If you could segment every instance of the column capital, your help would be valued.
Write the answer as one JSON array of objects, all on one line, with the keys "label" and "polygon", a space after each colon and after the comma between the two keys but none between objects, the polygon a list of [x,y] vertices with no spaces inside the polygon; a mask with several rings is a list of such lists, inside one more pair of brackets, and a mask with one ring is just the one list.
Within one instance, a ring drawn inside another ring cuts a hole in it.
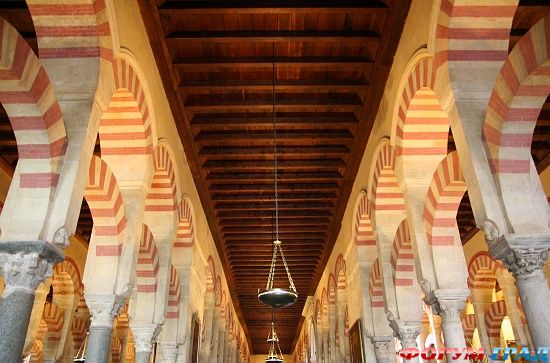
[{"label": "column capital", "polygon": [[422,329],[422,322],[419,320],[413,320],[395,319],[392,313],[388,312],[387,316],[390,326],[394,332],[394,336],[400,340],[401,344],[404,348],[416,347],[416,340]]},{"label": "column capital", "polygon": [[111,329],[113,324],[114,319],[119,313],[124,304],[125,301],[123,297],[115,295],[104,295],[85,293],[85,301],[91,315],[91,323],[90,327],[103,328]]},{"label": "column capital", "polygon": [[164,360],[168,362],[173,362],[176,360],[178,352],[178,344],[175,342],[161,342],[160,345],[162,355]]},{"label": "column capital", "polygon": [[425,297],[424,300],[426,304],[431,306],[435,314],[441,316],[443,322],[456,321],[460,321],[460,315],[465,306],[466,300],[470,293],[470,289],[439,289],[435,290],[424,290]]},{"label": "column capital", "polygon": [[52,275],[53,265],[63,260],[64,256],[62,251],[58,246],[42,241],[13,241],[8,242],[0,242],[0,266],[6,284],[3,294],[5,298],[14,292],[19,291],[30,294],[34,294],[39,284]]},{"label": "column capital", "polygon": [[154,341],[158,335],[160,331],[160,327],[158,324],[150,323],[131,323],[130,326],[134,340],[134,344],[136,353],[140,352],[144,352],[148,353],[152,352],[152,345]]},{"label": "column capital", "polygon": [[538,276],[543,276],[543,270],[545,262],[548,257],[548,251],[550,248],[550,233],[508,233],[487,241],[489,245],[489,253],[494,258],[502,261],[505,267],[513,274],[516,279],[523,279]]},{"label": "column capital", "polygon": [[375,353],[376,357],[388,357],[389,355],[390,349],[392,342],[392,337],[390,336],[371,336],[370,339],[375,349]]}]

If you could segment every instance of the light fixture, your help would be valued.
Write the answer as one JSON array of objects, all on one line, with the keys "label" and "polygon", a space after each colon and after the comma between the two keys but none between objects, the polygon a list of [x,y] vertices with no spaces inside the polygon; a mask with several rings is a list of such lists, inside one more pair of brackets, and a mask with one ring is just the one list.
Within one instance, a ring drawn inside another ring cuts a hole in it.
[{"label": "light fixture", "polygon": [[279,345],[279,340],[277,335],[275,331],[274,318],[274,307],[272,313],[272,318],[271,329],[267,341],[269,345],[269,352],[267,357],[265,360],[266,363],[284,363],[284,358]]},{"label": "light fixture", "polygon": [[[273,128],[273,148],[274,170],[274,186],[275,208],[275,239],[272,243],[273,249],[272,259],[266,289],[262,291],[258,290],[258,298],[261,302],[274,308],[279,308],[291,305],[296,302],[298,295],[294,284],[284,255],[279,237],[279,220],[278,189],[277,137],[276,124],[275,97],[275,45],[273,42],[272,73],[272,106]],[[275,270],[278,252],[280,253],[283,264],[286,271],[289,284],[289,289],[273,287],[275,275]],[[274,333],[274,326],[272,330]]]}]

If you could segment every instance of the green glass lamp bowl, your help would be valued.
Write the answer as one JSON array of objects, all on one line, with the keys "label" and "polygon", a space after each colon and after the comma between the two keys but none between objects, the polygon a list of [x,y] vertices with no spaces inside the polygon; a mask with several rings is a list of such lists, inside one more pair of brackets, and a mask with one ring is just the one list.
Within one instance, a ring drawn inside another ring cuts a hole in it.
[{"label": "green glass lamp bowl", "polygon": [[279,308],[289,306],[293,304],[297,301],[298,295],[296,292],[289,290],[278,288],[272,288],[274,289],[259,291],[258,298],[261,302],[274,308]]}]

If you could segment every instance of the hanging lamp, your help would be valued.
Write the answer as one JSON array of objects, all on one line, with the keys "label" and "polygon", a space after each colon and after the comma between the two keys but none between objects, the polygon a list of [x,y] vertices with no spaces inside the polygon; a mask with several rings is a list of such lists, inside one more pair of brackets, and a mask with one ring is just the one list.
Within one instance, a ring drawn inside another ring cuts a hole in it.
[{"label": "hanging lamp", "polygon": [[[258,290],[258,298],[261,302],[274,308],[278,308],[291,305],[296,302],[298,295],[287,264],[282,248],[282,244],[279,238],[279,217],[278,194],[277,149],[276,115],[275,106],[275,46],[273,42],[272,65],[272,106],[273,128],[273,148],[274,170],[274,185],[275,207],[275,239],[272,244],[273,251],[270,269],[265,290]],[[289,285],[289,289],[281,288],[273,288],[274,282],[277,257],[279,252],[287,275]]]},{"label": "hanging lamp", "polygon": [[269,351],[268,355],[265,360],[266,363],[284,363],[284,357],[280,348],[279,341],[278,337],[275,330],[274,317],[274,307],[272,311],[272,316],[271,329],[267,339],[269,346]]}]

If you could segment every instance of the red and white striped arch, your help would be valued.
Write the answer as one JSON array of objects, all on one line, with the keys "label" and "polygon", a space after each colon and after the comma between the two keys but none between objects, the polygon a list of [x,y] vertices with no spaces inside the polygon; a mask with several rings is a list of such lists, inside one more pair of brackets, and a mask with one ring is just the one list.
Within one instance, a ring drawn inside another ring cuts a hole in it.
[{"label": "red and white striped arch", "polygon": [[140,241],[137,268],[136,266],[137,288],[138,293],[155,293],[157,289],[157,281],[159,266],[158,253],[155,241],[153,235],[147,226],[143,223],[142,233]]},{"label": "red and white striped arch", "polygon": [[321,296],[321,316],[323,329],[328,328],[329,324],[329,299],[328,292],[326,288],[323,288]]},{"label": "red and white striped arch", "polygon": [[337,286],[335,277],[333,273],[330,273],[328,279],[328,283],[327,287],[328,291],[328,300],[330,305],[334,305],[336,304],[337,292]]},{"label": "red and white striped arch", "polygon": [[30,357],[28,362],[31,363],[40,363],[44,362],[42,353],[43,347],[43,342],[37,339],[31,344],[31,346],[28,353]]},{"label": "red and white striped arch", "polygon": [[183,248],[192,247],[195,238],[194,233],[194,214],[192,206],[188,198],[182,198],[179,207],[179,223],[177,231],[176,238],[174,244],[174,248]]},{"label": "red and white striped arch", "polygon": [[396,177],[394,171],[396,156],[394,148],[385,140],[379,149],[374,166],[371,184],[371,193],[373,208],[375,214],[384,214],[405,211],[405,206],[403,196]]},{"label": "red and white striped arch", "polygon": [[500,340],[500,334],[502,322],[507,313],[506,305],[504,300],[499,300],[492,303],[489,308],[485,316],[485,321],[486,327],[489,337],[492,346],[499,346]]},{"label": "red and white striped arch", "polygon": [[346,274],[346,262],[342,253],[340,253],[337,258],[335,265],[335,273],[338,293],[339,295],[342,290],[342,294],[344,292],[347,287]]},{"label": "red and white striped arch", "polygon": [[217,277],[215,264],[212,256],[209,256],[207,261],[206,280],[206,289],[207,293],[213,293],[215,289],[215,284],[217,280]]},{"label": "red and white striped arch", "polygon": [[112,337],[111,342],[110,353],[111,351],[111,361],[112,363],[116,363],[120,362],[122,355],[122,345],[121,340],[115,337]]},{"label": "red and white striped arch", "polygon": [[468,265],[468,287],[476,289],[494,289],[496,282],[496,273],[499,267],[499,266],[490,256],[487,252],[483,251],[473,256]]},{"label": "red and white striped arch", "polygon": [[382,284],[380,268],[378,258],[377,258],[372,265],[369,283],[369,290],[371,302],[371,306],[373,309],[378,308],[384,308],[384,298]]},{"label": "red and white striped arch", "polygon": [[486,68],[485,64],[504,61],[508,54],[508,45],[510,30],[518,1],[484,0],[442,0],[437,24],[435,48],[436,52],[434,65],[438,72],[443,68],[450,69],[442,66],[454,62],[468,62],[471,69],[482,69]]},{"label": "red and white striped arch", "polygon": [[434,92],[435,78],[431,56],[427,56],[420,59],[411,70],[403,86],[401,93],[394,130],[396,150],[396,155],[444,155],[447,151],[447,146],[449,123],[447,115],[442,109],[438,98]]},{"label": "red and white striped arch", "polygon": [[101,256],[119,257],[121,253],[124,240],[124,233],[126,225],[126,220],[122,196],[119,190],[116,179],[107,164],[99,157],[93,155],[90,165],[88,181],[88,185],[86,186],[84,196],[89,206],[92,216],[94,224],[94,234],[95,256]]},{"label": "red and white striped arch", "polygon": [[463,318],[462,319],[462,325],[464,332],[465,337],[469,340],[471,341],[473,337],[476,327],[476,319],[475,314],[465,314]]},{"label": "red and white striped arch", "polygon": [[455,235],[457,235],[457,228],[456,215],[462,198],[466,190],[466,184],[460,166],[458,155],[456,152],[452,152],[441,162],[435,172],[429,189],[427,195],[424,210],[424,221],[427,233],[428,243],[433,246],[443,246],[455,244]]},{"label": "red and white striped arch", "polygon": [[113,60],[113,69],[115,80],[115,91],[109,104],[101,118],[99,133],[101,141],[101,151],[102,157],[108,160],[116,156],[133,155],[151,155],[153,150],[151,113],[145,91],[136,71],[129,62],[120,58]]},{"label": "red and white striped arch", "polygon": [[360,246],[376,246],[376,240],[371,219],[371,212],[372,204],[365,193],[362,193],[357,205],[354,224],[355,239],[355,243]]},{"label": "red and white striped arch", "polygon": [[112,61],[112,46],[110,40],[110,31],[105,0],[64,1],[26,0],[31,14],[37,36],[40,58],[47,59],[104,58]]},{"label": "red and white striped arch", "polygon": [[177,198],[178,193],[177,188],[175,165],[169,148],[163,143],[159,143],[154,151],[153,159],[154,173],[150,191],[147,196],[145,204],[145,211],[156,212],[172,212],[176,211],[178,207]]},{"label": "red and white striped arch", "polygon": [[407,219],[404,219],[398,227],[392,248],[391,263],[394,286],[412,286],[415,277],[414,268],[414,257],[408,225]]},{"label": "red and white striped arch", "polygon": [[54,266],[52,285],[54,294],[65,295],[74,295],[75,298],[79,300],[83,292],[83,287],[78,269],[72,259],[67,259],[62,262]]},{"label": "red and white striped arch", "polygon": [[169,291],[168,298],[168,305],[166,313],[166,318],[171,319],[179,319],[179,306],[181,295],[181,291],[178,273],[174,266],[171,266],[170,271]]},{"label": "red and white striped arch", "polygon": [[74,351],[77,352],[81,347],[84,340],[86,336],[87,330],[87,325],[85,321],[77,317],[74,317],[72,322],[71,331],[73,338],[73,343]]},{"label": "red and white striped arch", "polygon": [[[0,17],[0,36],[1,42],[0,65],[0,102],[8,114],[17,142],[19,159],[17,168],[20,172],[19,188],[52,190],[58,185],[60,164],[65,154],[67,143],[66,131],[60,107],[57,101],[53,86],[45,70],[27,43],[14,27]],[[48,193],[45,198],[36,199],[35,207],[46,212],[50,197]]]},{"label": "red and white striped arch", "polygon": [[46,302],[44,306],[43,315],[43,319],[47,325],[47,333],[44,342],[45,345],[49,345],[51,344],[56,345],[59,341],[61,337],[62,329],[64,321],[63,313],[54,303]]},{"label": "red and white striped arch", "polygon": [[489,163],[494,174],[528,174],[530,170],[531,156],[530,152],[533,133],[539,113],[550,91],[550,14],[532,27],[519,41],[507,58],[497,78],[489,103],[483,129],[483,137],[489,152]]}]

